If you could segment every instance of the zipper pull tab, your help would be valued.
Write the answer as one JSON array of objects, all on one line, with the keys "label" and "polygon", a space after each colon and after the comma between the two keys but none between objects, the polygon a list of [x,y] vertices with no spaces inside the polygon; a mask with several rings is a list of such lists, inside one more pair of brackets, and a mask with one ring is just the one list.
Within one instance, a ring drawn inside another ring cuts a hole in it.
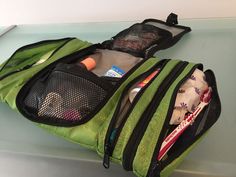
[{"label": "zipper pull tab", "polygon": [[161,164],[157,162],[155,162],[152,167],[151,170],[149,177],[160,177],[160,166]]},{"label": "zipper pull tab", "polygon": [[105,149],[103,161],[103,165],[107,170],[110,166],[110,146],[111,145],[107,144],[105,145]]}]

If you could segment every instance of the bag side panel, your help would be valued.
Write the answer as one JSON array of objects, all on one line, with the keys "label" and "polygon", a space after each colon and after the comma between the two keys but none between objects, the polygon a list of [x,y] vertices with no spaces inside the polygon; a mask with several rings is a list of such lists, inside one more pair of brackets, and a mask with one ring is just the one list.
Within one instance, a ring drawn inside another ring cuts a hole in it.
[{"label": "bag side panel", "polygon": [[146,176],[149,168],[154,151],[161,131],[164,124],[168,109],[172,95],[174,90],[178,84],[191,70],[195,65],[196,64],[188,64],[179,76],[172,84],[168,90],[160,103],[149,124],[141,141],[137,150],[133,163],[133,170],[142,175]]}]

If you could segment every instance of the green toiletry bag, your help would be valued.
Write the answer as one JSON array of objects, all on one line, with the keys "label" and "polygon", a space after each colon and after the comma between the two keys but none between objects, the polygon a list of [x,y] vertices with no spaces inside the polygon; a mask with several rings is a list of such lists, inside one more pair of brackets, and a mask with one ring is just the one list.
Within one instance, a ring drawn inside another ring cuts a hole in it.
[{"label": "green toiletry bag", "polygon": [[[6,62],[1,65],[0,76],[0,100],[7,103],[11,108],[18,111],[25,117],[39,126],[54,134],[93,150],[103,157],[103,164],[105,168],[109,168],[110,160],[122,165],[125,170],[132,171],[138,176],[143,177],[169,176],[177,166],[219,118],[221,109],[214,73],[210,70],[205,70],[206,81],[212,89],[211,101],[200,113],[192,124],[184,132],[161,160],[157,158],[163,141],[175,127],[169,123],[174,107],[176,96],[181,85],[191,76],[195,69],[203,70],[203,65],[179,60],[167,59],[159,59],[153,56],[155,52],[172,46],[185,34],[191,31],[190,27],[178,26],[176,14],[171,14],[165,22],[153,19],[145,20],[141,23],[137,23],[122,31],[112,38],[100,44],[93,44],[74,38],[68,38],[38,42],[18,49]],[[143,86],[131,102],[129,100],[129,95],[132,89],[158,69],[159,72]],[[81,62],[87,58],[94,58],[96,65],[93,70],[88,70],[81,67]],[[121,68],[124,73],[121,77],[113,77],[106,73],[114,66]],[[190,135],[187,139],[186,135]]]}]

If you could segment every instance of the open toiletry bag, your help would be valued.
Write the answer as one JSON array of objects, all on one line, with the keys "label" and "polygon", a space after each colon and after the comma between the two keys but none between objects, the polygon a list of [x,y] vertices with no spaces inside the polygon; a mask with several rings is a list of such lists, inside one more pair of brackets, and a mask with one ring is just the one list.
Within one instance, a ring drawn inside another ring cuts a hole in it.
[{"label": "open toiletry bag", "polygon": [[[103,159],[103,166],[109,169],[110,161],[121,164],[125,170],[132,171],[138,176],[143,177],[169,176],[177,166],[219,118],[221,110],[221,106],[216,84],[216,80],[213,71],[203,69],[203,65],[180,60],[168,59],[159,59],[153,56],[157,51],[169,48],[180,40],[183,35],[191,31],[189,27],[177,25],[177,15],[171,13],[165,22],[160,20],[150,19],[145,20],[141,23],[137,23],[119,33],[110,39],[99,44],[93,44],[74,38],[67,38],[56,40],[43,41],[25,46],[17,50],[0,68],[0,100],[7,103],[11,108],[18,111],[26,118],[52,133],[97,152]],[[187,100],[187,104],[180,99],[192,98]],[[188,96],[192,94],[196,96]]]}]

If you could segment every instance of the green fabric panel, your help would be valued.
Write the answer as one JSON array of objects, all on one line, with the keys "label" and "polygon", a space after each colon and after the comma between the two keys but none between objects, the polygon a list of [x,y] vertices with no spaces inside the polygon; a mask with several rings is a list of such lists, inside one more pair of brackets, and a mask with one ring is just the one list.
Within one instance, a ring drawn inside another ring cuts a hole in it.
[{"label": "green fabric panel", "polygon": [[46,66],[60,58],[70,54],[76,51],[89,46],[90,44],[86,42],[84,42],[78,39],[73,39],[67,43],[56,52],[47,60],[43,63],[30,68],[14,74],[9,76],[6,78],[0,81],[0,99],[2,102],[6,102],[12,109],[17,110],[15,102],[16,97],[18,93],[21,88],[26,82],[29,79],[35,74],[39,71],[46,67]]},{"label": "green fabric panel", "polygon": [[192,145],[187,149],[177,158],[171,163],[162,170],[160,176],[163,177],[167,177],[171,175],[172,172],[173,174],[173,172],[182,162],[185,158],[196,146],[206,135],[206,133],[202,136],[200,137],[202,138],[200,138]]},{"label": "green fabric panel", "polygon": [[4,62],[0,64],[0,71],[1,69],[5,64],[7,61],[6,59]]},{"label": "green fabric panel", "polygon": [[147,174],[153,154],[158,139],[165,120],[170,102],[174,90],[178,83],[190,72],[194,65],[195,64],[188,64],[186,68],[183,71],[173,83],[168,90],[162,100],[150,122],[140,143],[138,147],[136,155],[134,159],[133,166],[134,171],[144,176]]},{"label": "green fabric panel", "polygon": [[137,123],[145,110],[155,94],[158,88],[162,82],[170,72],[176,65],[178,62],[179,64],[179,60],[170,60],[162,70],[157,77],[152,83],[146,90],[144,94],[141,97],[133,110],[130,115],[126,122],[118,139],[117,144],[114,150],[113,154],[113,158],[115,158],[121,160],[123,155],[123,152],[127,143],[128,143],[130,137]]},{"label": "green fabric panel", "polygon": [[6,73],[20,69],[25,67],[26,66],[31,65],[37,62],[39,58],[49,51],[53,51],[55,50],[66,42],[68,39],[66,40],[57,41],[55,42],[51,41],[43,44],[35,45],[34,47],[32,46],[27,47],[27,49],[22,50],[20,49],[15,52],[8,60],[9,62],[3,69],[0,73],[0,76],[5,74]]},{"label": "green fabric panel", "polygon": [[[39,125],[42,127],[46,129],[52,133],[60,136],[70,141],[72,141],[90,149],[96,150],[98,145],[98,133],[100,130],[101,134],[99,135],[100,141],[99,146],[102,151],[103,151],[103,144],[105,136],[106,131],[111,118],[118,100],[122,92],[122,91],[127,84],[137,76],[146,71],[156,63],[158,62],[158,59],[154,58],[148,60],[143,64],[133,73],[125,81],[114,94],[105,105],[91,120],[84,124],[72,127],[59,127],[41,124]],[[102,126],[103,128],[100,127]]]},{"label": "green fabric panel", "polygon": [[[123,83],[122,89],[119,89],[120,93],[119,92],[119,96],[115,101],[115,102],[113,106],[114,108],[112,112],[111,113],[109,109],[107,115],[110,114],[110,116],[112,116],[118,101],[118,99],[121,95],[123,90],[128,83],[134,79],[134,78],[142,73],[146,72],[148,70],[153,66],[160,60],[156,58],[151,58],[149,59],[148,59],[142,67],[142,68],[140,67],[136,72],[132,74],[132,78],[129,78],[129,81],[124,85]],[[111,117],[105,121],[103,125],[99,131],[98,143],[98,147],[97,152],[101,155],[103,155],[104,151],[104,143],[107,130],[110,123],[110,121]]]}]

